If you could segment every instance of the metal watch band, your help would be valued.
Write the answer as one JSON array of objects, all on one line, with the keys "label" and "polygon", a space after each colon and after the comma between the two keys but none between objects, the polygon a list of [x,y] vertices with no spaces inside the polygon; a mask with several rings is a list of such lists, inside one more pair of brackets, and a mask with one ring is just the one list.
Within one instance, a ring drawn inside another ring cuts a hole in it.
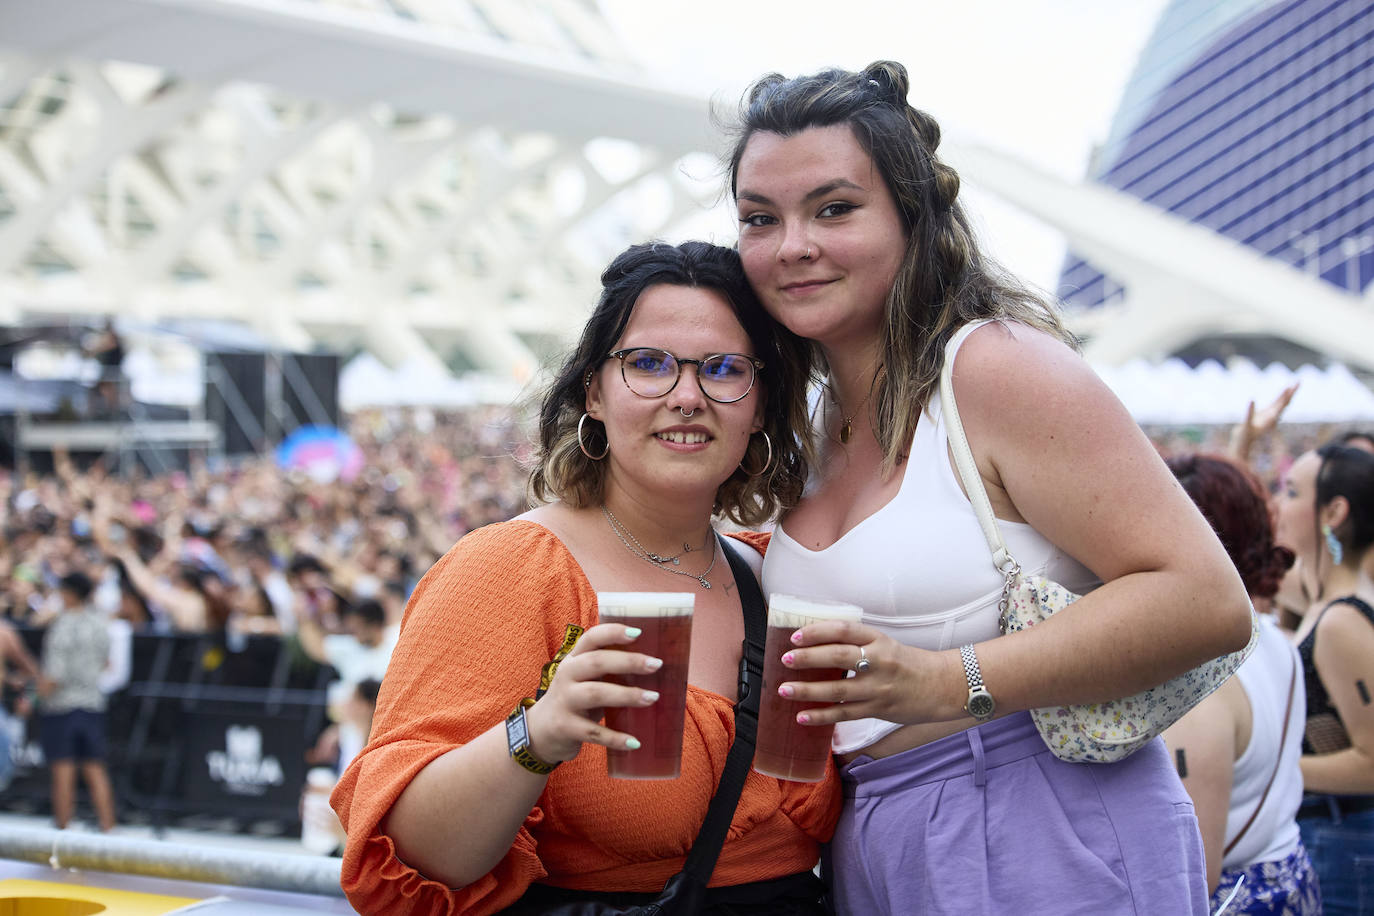
[{"label": "metal watch band", "polygon": [[991,719],[996,709],[996,701],[983,683],[981,672],[974,647],[968,643],[959,649],[966,675],[968,687],[968,698],[965,705],[965,711],[981,723]]},{"label": "metal watch band", "polygon": [[983,687],[982,677],[975,650],[971,644],[962,645],[959,650],[965,671],[969,690],[975,690]]},{"label": "metal watch band", "polygon": [[528,698],[519,703],[506,721],[509,754],[514,761],[532,773],[542,776],[550,774],[559,764],[551,764],[541,760],[532,754],[529,749],[529,734],[525,711],[534,701]]}]

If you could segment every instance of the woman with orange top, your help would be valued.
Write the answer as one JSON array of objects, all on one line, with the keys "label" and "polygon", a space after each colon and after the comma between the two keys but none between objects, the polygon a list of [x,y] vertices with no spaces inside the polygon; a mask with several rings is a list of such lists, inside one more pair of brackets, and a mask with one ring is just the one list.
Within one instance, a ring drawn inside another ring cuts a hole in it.
[{"label": "woman with orange top", "polygon": [[[800,343],[759,309],[734,251],[704,243],[632,246],[604,271],[601,301],[541,405],[539,462],[531,476],[531,493],[545,503],[516,519],[470,532],[429,571],[413,594],[381,693],[369,743],[346,772],[332,798],[348,833],[342,883],[353,905],[367,913],[495,913],[531,892],[544,900],[650,901],[682,867],[712,798],[734,736],[734,708],[744,629],[739,589],[712,529],[713,516],[755,525],[799,500],[806,468],[793,431],[805,422]],[[840,802],[833,767],[823,782],[804,784],[749,773],[710,884],[706,912],[821,913],[819,883],[812,870],[837,818]],[[597,624],[597,591],[692,591],[695,595],[681,774],[676,780],[628,781],[607,777],[607,749],[634,751],[639,742],[600,723],[603,708],[651,705],[652,695],[608,681],[611,675],[655,670],[655,658],[633,651],[635,631],[619,624]],[[570,634],[585,628],[556,668],[546,692],[527,711],[525,753],[513,756],[506,724]],[[731,543],[757,573],[766,538]]]}]

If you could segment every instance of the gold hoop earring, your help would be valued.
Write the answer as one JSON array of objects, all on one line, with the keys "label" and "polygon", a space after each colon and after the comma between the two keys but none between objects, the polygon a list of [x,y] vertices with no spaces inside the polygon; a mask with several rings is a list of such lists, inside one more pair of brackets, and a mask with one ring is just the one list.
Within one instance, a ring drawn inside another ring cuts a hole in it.
[{"label": "gold hoop earring", "polygon": [[577,439],[579,448],[586,457],[593,461],[599,461],[605,458],[609,452],[609,443],[608,441],[600,456],[594,455],[586,448],[583,442],[583,426],[585,422],[589,417],[588,413],[584,412],[578,423],[577,432]]},{"label": "gold hoop earring", "polygon": [[742,460],[740,464],[740,468],[748,477],[753,478],[760,476],[766,472],[771,467],[773,456],[773,449],[771,443],[771,439],[765,430],[759,430],[760,434],[764,437],[767,450],[767,457],[762,467],[757,472],[750,472],[744,468]]}]

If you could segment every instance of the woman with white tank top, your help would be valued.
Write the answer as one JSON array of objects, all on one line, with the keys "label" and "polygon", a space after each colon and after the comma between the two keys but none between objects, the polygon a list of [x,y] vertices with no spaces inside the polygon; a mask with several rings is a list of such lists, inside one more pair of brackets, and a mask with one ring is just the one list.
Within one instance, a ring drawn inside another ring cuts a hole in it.
[{"label": "woman with white tank top", "polygon": [[[1300,761],[1307,698],[1298,650],[1270,617],[1261,617],[1257,647],[1233,677],[1176,723],[1164,735],[1177,769],[1196,806],[1206,853],[1208,881],[1214,910],[1230,899],[1227,914],[1321,914],[1322,905],[1316,872],[1301,839],[1296,817],[1304,795]],[[1276,544],[1266,494],[1257,479],[1242,467],[1221,456],[1183,455],[1168,459],[1170,469],[1213,527],[1240,574],[1252,599],[1271,599],[1294,559],[1293,551]]]},{"label": "woman with white tank top", "polygon": [[[813,368],[827,379],[811,432],[813,476],[800,505],[783,516],[765,556],[764,590],[834,598],[865,607],[863,623],[816,623],[795,633],[785,666],[853,669],[847,679],[779,685],[781,696],[833,704],[797,714],[800,721],[837,727],[846,798],[825,870],[838,913],[1207,913],[1203,852],[1192,805],[1158,740],[1114,765],[1065,763],[1049,754],[1026,709],[1125,697],[1246,644],[1251,630],[1245,590],[1216,538],[1120,403],[1082,361],[1053,309],[984,260],[958,201],[959,177],[936,156],[940,130],[932,118],[907,104],[908,78],[902,65],[882,60],[859,72],[832,70],[790,79],[772,73],[756,82],[744,99],[729,168],[744,267],[765,308],[792,332],[813,342]],[[996,603],[1003,582],[952,467],[936,391],[947,343],[980,321],[953,357],[954,390],[975,461],[1006,539],[1021,563],[1077,590],[1103,582],[1066,610],[1027,631],[998,635]]]}]

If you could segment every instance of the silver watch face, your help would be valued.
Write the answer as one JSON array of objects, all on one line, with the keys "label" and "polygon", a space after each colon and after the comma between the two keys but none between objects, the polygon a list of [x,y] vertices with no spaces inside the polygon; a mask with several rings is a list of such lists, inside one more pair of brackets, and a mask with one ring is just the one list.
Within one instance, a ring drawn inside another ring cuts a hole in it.
[{"label": "silver watch face", "polygon": [[507,730],[508,744],[511,754],[526,748],[528,744],[528,735],[525,717],[521,715],[514,715],[507,721]]}]

